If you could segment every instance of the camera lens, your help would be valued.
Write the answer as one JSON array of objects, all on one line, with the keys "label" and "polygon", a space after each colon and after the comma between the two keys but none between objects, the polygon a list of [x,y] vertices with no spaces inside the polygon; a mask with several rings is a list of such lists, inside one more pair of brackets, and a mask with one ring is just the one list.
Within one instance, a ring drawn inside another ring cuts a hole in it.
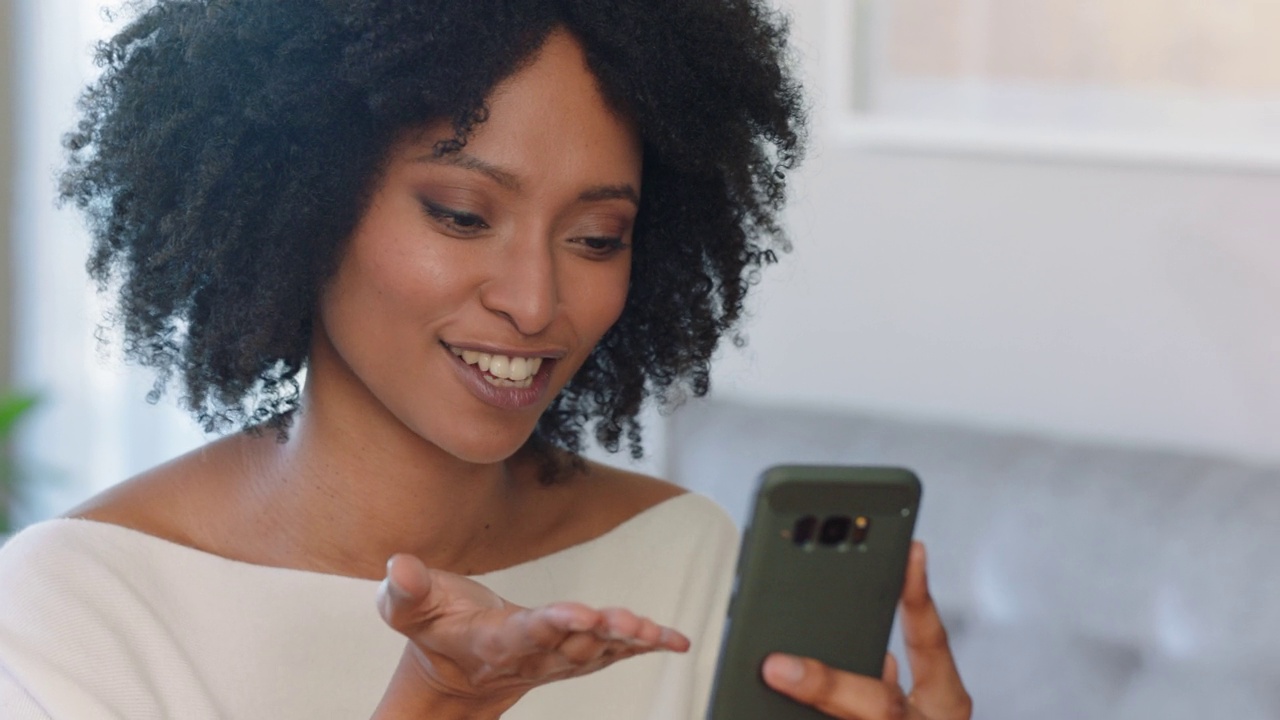
[{"label": "camera lens", "polygon": [[808,544],[812,539],[817,523],[816,517],[809,515],[801,518],[797,521],[793,529],[792,538],[795,544],[803,546]]},{"label": "camera lens", "polygon": [[831,516],[826,519],[823,524],[819,534],[819,542],[824,545],[837,545],[843,542],[846,538],[852,525],[852,520],[846,516]]}]

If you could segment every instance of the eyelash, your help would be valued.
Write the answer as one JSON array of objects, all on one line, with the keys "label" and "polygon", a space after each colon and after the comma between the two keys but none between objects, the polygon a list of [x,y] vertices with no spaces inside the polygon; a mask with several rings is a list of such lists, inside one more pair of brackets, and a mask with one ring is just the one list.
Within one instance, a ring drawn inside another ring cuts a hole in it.
[{"label": "eyelash", "polygon": [[[479,215],[449,209],[428,200],[422,199],[421,203],[427,215],[458,235],[472,236],[490,227]],[[573,239],[573,241],[583,246],[597,259],[606,259],[630,248],[631,244],[625,241],[620,237],[590,236]]]},{"label": "eyelash", "polygon": [[479,215],[451,210],[427,200],[422,200],[422,204],[427,215],[445,226],[450,230],[462,235],[472,235],[490,228]]},{"label": "eyelash", "polygon": [[[631,247],[630,243],[625,242],[621,237],[584,237],[575,239],[575,241],[581,244],[589,250],[597,258],[603,259],[611,257]],[[593,247],[591,243],[601,243],[602,247]]]}]

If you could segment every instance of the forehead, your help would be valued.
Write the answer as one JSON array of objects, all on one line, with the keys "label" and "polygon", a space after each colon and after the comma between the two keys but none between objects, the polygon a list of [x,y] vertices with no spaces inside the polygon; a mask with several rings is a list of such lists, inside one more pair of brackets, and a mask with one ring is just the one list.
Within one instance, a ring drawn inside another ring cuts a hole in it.
[{"label": "forehead", "polygon": [[[553,32],[541,48],[522,68],[496,86],[486,100],[487,118],[465,139],[466,158],[481,158],[486,166],[511,170],[534,179],[554,173],[577,172],[596,173],[609,172],[638,182],[643,144],[633,124],[607,101],[579,43],[565,31]],[[448,120],[432,123],[410,143],[409,152],[421,155],[435,152],[438,144],[455,139],[455,130]],[[466,160],[450,164],[465,165],[474,161]]]}]

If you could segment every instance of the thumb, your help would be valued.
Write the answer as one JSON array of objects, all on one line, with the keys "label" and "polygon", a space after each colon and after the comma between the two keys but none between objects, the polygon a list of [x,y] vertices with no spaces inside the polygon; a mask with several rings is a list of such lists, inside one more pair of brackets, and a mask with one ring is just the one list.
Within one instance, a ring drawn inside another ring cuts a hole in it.
[{"label": "thumb", "polygon": [[415,556],[404,554],[396,554],[387,562],[387,574],[378,589],[378,607],[383,619],[394,629],[407,634],[434,618],[440,606],[440,599],[432,596],[440,594],[432,572]]}]

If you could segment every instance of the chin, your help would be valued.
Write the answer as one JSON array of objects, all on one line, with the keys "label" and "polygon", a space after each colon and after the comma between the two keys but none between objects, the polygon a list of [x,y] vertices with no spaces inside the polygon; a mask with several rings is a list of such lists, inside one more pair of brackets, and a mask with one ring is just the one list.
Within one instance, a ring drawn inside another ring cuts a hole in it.
[{"label": "chin", "polygon": [[470,464],[485,465],[505,462],[515,455],[526,443],[532,434],[533,427],[517,431],[513,428],[491,428],[460,434],[455,431],[448,436],[434,440],[429,436],[424,437],[452,456]]}]

